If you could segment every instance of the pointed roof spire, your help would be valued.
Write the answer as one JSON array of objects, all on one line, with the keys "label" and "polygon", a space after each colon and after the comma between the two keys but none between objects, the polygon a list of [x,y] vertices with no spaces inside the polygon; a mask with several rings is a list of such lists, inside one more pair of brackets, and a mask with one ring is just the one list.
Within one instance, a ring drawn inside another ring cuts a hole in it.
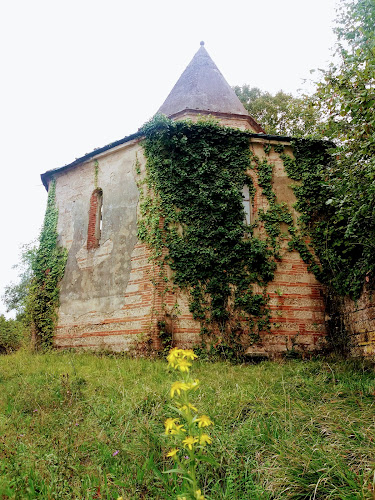
[{"label": "pointed roof spire", "polygon": [[250,116],[211,58],[204,46],[204,42],[201,40],[199,49],[196,53],[190,63],[182,74],[158,112],[171,117],[180,114],[186,110],[192,111],[197,113],[201,112],[206,113],[232,115],[239,115],[252,122],[252,128],[257,132],[263,132],[262,128]]}]

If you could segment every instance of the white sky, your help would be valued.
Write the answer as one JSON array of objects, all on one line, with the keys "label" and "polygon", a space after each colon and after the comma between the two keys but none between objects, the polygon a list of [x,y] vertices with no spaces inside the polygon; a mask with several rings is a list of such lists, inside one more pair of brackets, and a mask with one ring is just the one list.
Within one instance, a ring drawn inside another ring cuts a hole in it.
[{"label": "white sky", "polygon": [[[332,28],[337,0],[238,0],[234,1],[210,0],[132,0],[73,0],[7,0],[0,8],[0,124],[1,158],[0,168],[1,212],[0,296],[5,285],[18,277],[12,266],[18,262],[21,245],[37,239],[43,219],[46,201],[46,192],[40,181],[40,173],[66,164],[96,148],[133,133],[156,112],[197,50],[201,40],[230,85],[248,84],[274,93],[280,89],[296,94],[299,88],[306,89],[302,80],[310,78],[310,69],[327,66],[334,41]],[[5,306],[0,301],[0,314],[5,312]]]}]

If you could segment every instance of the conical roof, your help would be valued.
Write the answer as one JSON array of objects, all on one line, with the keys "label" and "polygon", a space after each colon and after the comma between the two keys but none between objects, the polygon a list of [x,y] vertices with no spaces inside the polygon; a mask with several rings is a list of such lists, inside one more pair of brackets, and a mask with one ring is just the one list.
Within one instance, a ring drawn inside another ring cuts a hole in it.
[{"label": "conical roof", "polygon": [[186,109],[199,111],[250,116],[247,111],[221,73],[211,58],[201,41],[201,46],[190,63],[182,74],[158,112],[169,116],[177,114]]}]

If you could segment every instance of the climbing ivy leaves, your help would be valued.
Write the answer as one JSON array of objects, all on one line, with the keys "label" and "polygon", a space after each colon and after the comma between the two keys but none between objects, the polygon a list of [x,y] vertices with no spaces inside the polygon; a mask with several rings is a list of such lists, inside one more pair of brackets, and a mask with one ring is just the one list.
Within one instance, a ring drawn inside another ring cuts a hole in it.
[{"label": "climbing ivy leaves", "polygon": [[[298,249],[305,261],[309,263],[317,278],[339,296],[349,296],[357,300],[363,289],[364,283],[372,280],[375,273],[375,254],[373,241],[374,227],[373,218],[363,216],[363,220],[357,220],[354,232],[351,225],[354,218],[358,218],[358,207],[350,201],[353,195],[346,182],[347,178],[352,177],[353,172],[343,171],[339,162],[337,162],[332,142],[303,139],[293,139],[293,148],[294,158],[282,154],[286,171],[290,179],[299,182],[293,187],[297,198],[296,208],[300,214],[299,221],[311,243],[313,253],[305,246]],[[361,177],[357,175],[357,191],[371,189],[371,185],[364,183]],[[335,201],[341,200],[339,208]],[[348,192],[342,192],[345,185]]]},{"label": "climbing ivy leaves", "polygon": [[[257,156],[249,150],[249,133],[220,126],[212,122],[173,122],[164,117],[157,117],[146,125],[144,147],[147,160],[147,193],[141,206],[142,216],[139,232],[141,239],[151,247],[160,263],[168,263],[173,272],[173,283],[190,292],[190,308],[195,318],[201,321],[204,332],[214,331],[230,336],[236,331],[242,336],[244,321],[247,321],[246,334],[256,335],[267,328],[269,315],[265,290],[268,283],[272,281],[276,260],[281,259],[282,239],[287,241],[286,249],[297,251],[319,281],[327,285],[337,294],[358,298],[369,273],[375,269],[373,245],[366,246],[353,241],[346,222],[330,202],[341,173],[337,170],[331,142],[296,138],[292,142],[294,157],[286,154],[281,144],[264,145],[265,155]],[[271,148],[282,157],[287,176],[294,182],[292,186],[297,199],[295,207],[299,215],[297,225],[287,204],[278,202],[272,186],[273,166],[269,159]],[[258,220],[251,226],[245,225],[241,194],[244,183],[248,184],[253,197],[254,187],[248,174],[249,170],[254,170],[263,197],[267,200],[267,207],[258,210]],[[257,224],[263,226],[258,239],[252,231]]]},{"label": "climbing ivy leaves", "polygon": [[265,286],[272,280],[275,266],[272,251],[264,241],[255,237],[245,237],[245,233],[252,235],[252,228],[245,225],[241,191],[245,183],[249,184],[252,193],[251,179],[245,173],[250,168],[249,136],[238,130],[222,127],[212,122],[173,122],[163,117],[156,117],[144,127],[148,195],[144,197],[141,208],[142,216],[139,231],[140,238],[154,249],[154,257],[160,259],[163,254],[162,248],[167,247],[167,255],[162,260],[172,268],[174,284],[190,292],[190,309],[194,317],[201,321],[203,332],[219,333],[227,339],[232,338],[235,331],[241,336],[245,333],[255,336],[268,327],[269,314]]},{"label": "climbing ivy leaves", "polygon": [[47,206],[44,222],[39,241],[39,246],[32,264],[32,268],[33,276],[30,288],[27,305],[27,313],[35,333],[37,347],[44,349],[51,346],[57,317],[57,310],[59,303],[59,283],[63,276],[68,252],[57,244],[57,233],[58,211],[55,201],[55,183],[53,180],[49,186]]}]

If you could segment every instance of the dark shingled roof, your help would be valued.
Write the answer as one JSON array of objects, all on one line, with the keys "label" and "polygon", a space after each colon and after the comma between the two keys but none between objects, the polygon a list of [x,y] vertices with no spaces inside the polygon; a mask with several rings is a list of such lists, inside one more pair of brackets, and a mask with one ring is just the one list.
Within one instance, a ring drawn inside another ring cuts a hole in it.
[{"label": "dark shingled roof", "polygon": [[187,109],[191,110],[215,112],[250,116],[242,104],[233,90],[226,81],[201,42],[201,46],[175,85],[165,101],[157,112],[170,116]]}]

